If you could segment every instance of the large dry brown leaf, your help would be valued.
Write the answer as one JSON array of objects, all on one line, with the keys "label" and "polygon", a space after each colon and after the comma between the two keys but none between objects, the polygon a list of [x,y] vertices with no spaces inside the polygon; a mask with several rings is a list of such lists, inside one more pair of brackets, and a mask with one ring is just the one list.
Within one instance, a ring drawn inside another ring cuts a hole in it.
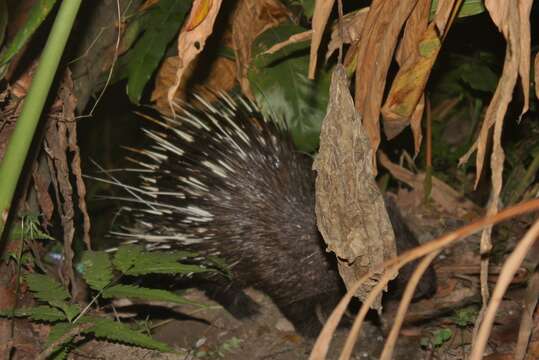
[{"label": "large dry brown leaf", "polygon": [[373,151],[377,149],[380,142],[380,135],[379,116],[388,71],[397,42],[403,26],[416,4],[418,0],[404,0],[399,2],[375,0],[371,5],[364,27],[357,50],[356,87],[355,99],[356,107],[363,117],[363,125],[367,132]]},{"label": "large dry brown leaf", "polygon": [[308,76],[311,80],[315,78],[315,73],[317,64],[318,52],[322,37],[329,18],[334,4],[334,0],[316,0],[315,7],[312,20],[312,29],[313,33],[311,42],[310,53]]},{"label": "large dry brown leaf", "polygon": [[[355,109],[349,90],[349,83],[342,65],[337,65],[332,77],[328,110],[321,129],[320,149],[312,168],[317,172],[316,185],[316,211],[318,227],[330,251],[337,255],[339,271],[347,287],[351,286],[369,270],[396,255],[396,247],[393,231],[385,207],[384,200],[375,181],[372,165],[374,161],[372,148],[361,124],[361,118]],[[378,283],[378,279],[384,275],[384,271],[380,271],[357,291],[355,295],[364,300],[369,292]],[[381,295],[373,305],[375,309],[381,310]]]},{"label": "large dry brown leaf", "polygon": [[[181,30],[178,40],[178,46],[179,62],[176,71],[176,78],[174,84],[167,90],[167,101],[172,105],[176,92],[184,79],[184,74],[191,63],[204,48],[207,39],[211,34],[213,30],[213,26],[218,13],[221,6],[222,0],[194,0],[189,19]],[[209,1],[211,2],[211,7],[206,13],[205,4]],[[202,12],[206,14],[201,21],[198,15]],[[171,105],[171,109],[174,107]]]}]

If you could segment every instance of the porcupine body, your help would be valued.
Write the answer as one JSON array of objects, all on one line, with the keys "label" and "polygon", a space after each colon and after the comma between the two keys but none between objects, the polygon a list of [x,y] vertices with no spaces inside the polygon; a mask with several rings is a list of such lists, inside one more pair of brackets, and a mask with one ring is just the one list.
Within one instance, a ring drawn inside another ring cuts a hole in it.
[{"label": "porcupine body", "polygon": [[[208,255],[216,255],[225,259],[233,274],[232,282],[216,289],[225,306],[234,314],[239,315],[233,308],[243,308],[248,315],[253,308],[243,296],[235,297],[234,291],[223,296],[228,290],[254,287],[269,295],[287,318],[303,333],[315,331],[317,321],[313,311],[317,305],[332,307],[343,294],[343,287],[336,269],[336,261],[333,255],[327,253],[316,226],[314,176],[311,159],[296,150],[284,125],[265,118],[254,104],[245,98],[223,95],[215,105],[198,98],[201,108],[187,106],[177,109],[177,116],[173,119],[153,120],[155,127],[143,129],[152,145],[136,152],[135,160],[141,168],[139,195],[127,208],[131,219],[137,226],[125,232],[122,236],[157,246],[194,249]],[[417,242],[402,220],[393,203],[388,208],[393,226],[406,238],[397,238],[399,252],[415,246]],[[428,284],[426,289],[419,289],[418,293],[429,293],[432,286]]]}]

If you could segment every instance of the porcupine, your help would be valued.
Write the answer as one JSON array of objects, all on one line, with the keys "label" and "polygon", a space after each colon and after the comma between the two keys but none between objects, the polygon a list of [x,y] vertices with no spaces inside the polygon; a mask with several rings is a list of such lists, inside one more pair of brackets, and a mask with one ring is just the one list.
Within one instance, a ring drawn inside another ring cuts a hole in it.
[{"label": "porcupine", "polygon": [[[345,292],[337,270],[334,255],[326,252],[322,238],[317,229],[314,209],[315,205],[314,174],[310,157],[297,151],[286,126],[264,116],[254,103],[243,97],[223,94],[217,102],[211,104],[198,96],[199,107],[184,105],[176,108],[177,113],[174,118],[150,119],[153,127],[142,129],[150,141],[150,146],[137,150],[132,158],[141,168],[139,192],[123,209],[129,212],[130,223],[138,224],[117,235],[158,247],[187,248],[224,258],[233,273],[232,281],[223,286],[213,284],[210,296],[218,300],[235,316],[250,315],[257,312],[257,305],[240,290],[251,286],[267,294],[301,334],[313,335],[321,325],[314,313],[318,306],[328,310],[334,306]],[[418,242],[405,224],[394,203],[386,200],[390,219],[395,230],[398,252],[417,246]],[[415,294],[423,296],[434,292],[435,273],[430,268]],[[404,274],[393,281],[394,292],[402,289],[415,264],[403,269]]]}]

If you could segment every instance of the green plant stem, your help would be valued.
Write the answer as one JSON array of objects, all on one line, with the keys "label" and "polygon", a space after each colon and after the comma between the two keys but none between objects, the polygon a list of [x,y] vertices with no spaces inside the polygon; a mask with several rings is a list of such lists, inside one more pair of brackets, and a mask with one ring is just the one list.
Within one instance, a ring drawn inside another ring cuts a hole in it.
[{"label": "green plant stem", "polygon": [[61,5],[42,54],[40,62],[34,76],[20,115],[17,121],[16,126],[10,139],[0,166],[0,234],[4,232],[5,223],[13,198],[15,190],[39,120],[56,72],[80,5],[82,0],[64,0]]}]

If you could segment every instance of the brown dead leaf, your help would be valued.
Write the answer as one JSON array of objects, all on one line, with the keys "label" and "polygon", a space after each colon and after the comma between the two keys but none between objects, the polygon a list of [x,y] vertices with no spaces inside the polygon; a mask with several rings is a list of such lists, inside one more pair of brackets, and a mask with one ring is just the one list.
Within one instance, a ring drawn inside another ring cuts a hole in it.
[{"label": "brown dead leaf", "polygon": [[312,31],[313,33],[311,42],[309,63],[308,78],[312,80],[315,78],[315,73],[317,64],[318,52],[322,37],[334,4],[334,0],[316,0],[315,7],[312,20]]},{"label": "brown dead leaf", "polygon": [[384,128],[386,136],[390,139],[398,135],[408,124],[412,115],[415,111],[422,96],[433,65],[442,46],[433,22],[419,40],[419,51],[416,55],[410,54],[409,60],[402,65],[395,79],[392,84],[388,97],[382,110],[384,118]]},{"label": "brown dead leaf", "polygon": [[264,54],[272,54],[276,52],[289,45],[300,42],[306,41],[312,39],[312,29],[307,31],[291,35],[287,40],[278,43],[274,45],[264,52]]},{"label": "brown dead leaf", "polygon": [[[181,102],[187,100],[187,93],[194,93],[199,94],[206,99],[213,102],[215,94],[221,91],[226,92],[230,91],[235,85],[236,75],[236,65],[234,61],[223,57],[218,57],[206,68],[207,72],[204,77],[198,75],[197,70],[198,58],[194,61],[184,74],[185,78],[184,86],[180,86],[176,93],[175,98]],[[166,96],[168,90],[175,80],[176,71],[179,61],[177,56],[165,58],[157,74],[154,88],[151,99],[155,104],[156,109],[163,114],[171,115],[170,107]]]},{"label": "brown dead leaf", "polygon": [[[430,9],[430,0],[419,0],[410,16],[410,18],[406,23],[403,37],[396,52],[396,58],[401,67],[400,71],[405,71],[404,67],[410,67],[410,64],[418,61],[421,57],[419,50],[419,45],[427,28]],[[391,125],[391,121],[384,120],[384,130],[389,139],[388,131],[392,134],[399,132],[398,128],[403,129],[409,121],[411,127],[414,139],[414,152],[416,156],[419,152],[422,139],[422,129],[421,124],[425,103],[424,95],[421,95],[409,119],[407,118],[401,120],[394,123],[397,127]],[[388,98],[383,108],[388,106]]]},{"label": "brown dead leaf", "polygon": [[418,0],[405,0],[397,2],[375,0],[372,3],[364,25],[364,30],[361,35],[357,52],[357,61],[355,85],[356,85],[355,94],[356,108],[363,117],[363,123],[369,138],[372,150],[376,151],[380,142],[380,132],[379,117],[386,80],[387,73],[400,33],[405,22],[414,8]]},{"label": "brown dead leaf", "polygon": [[515,5],[513,1],[509,0],[485,0],[484,4],[491,18],[498,28],[499,31],[503,33],[505,38],[508,38],[509,27],[507,26],[509,25],[506,20],[508,19],[508,14],[511,10],[511,8]]},{"label": "brown dead leaf", "polygon": [[185,31],[191,31],[201,24],[208,15],[213,3],[212,0],[194,0],[190,14],[185,26]]},{"label": "brown dead leaf", "polygon": [[423,137],[422,132],[422,126],[421,126],[425,104],[425,97],[426,96],[422,95],[413,113],[410,121],[410,125],[412,132],[414,140],[414,158],[419,154]]},{"label": "brown dead leaf", "polygon": [[366,19],[369,8],[366,7],[356,11],[345,15],[332,26],[330,41],[328,45],[328,49],[325,56],[326,62],[330,56],[344,44],[350,44],[358,40],[360,37],[361,32]]},{"label": "brown dead leaf", "polygon": [[[77,143],[75,114],[76,100],[73,94],[73,82],[68,71],[63,78],[58,97],[52,108],[46,130],[44,147],[49,167],[50,180],[54,189],[56,208],[59,213],[63,232],[64,258],[63,275],[62,279],[65,284],[71,284],[72,292],[76,297],[81,290],[76,284],[73,269],[73,242],[75,234],[75,211],[73,203],[73,188],[70,181],[71,173],[75,176],[77,183],[77,196],[79,200],[79,205],[83,218],[83,238],[86,245],[90,249],[90,241],[89,237],[90,223],[86,208],[85,197],[86,192],[80,168],[80,155]],[[69,165],[68,158],[72,158],[72,166]]]},{"label": "brown dead leaf", "polygon": [[[380,264],[397,254],[393,231],[385,207],[384,200],[375,181],[372,168],[373,160],[373,152],[362,126],[360,116],[354,108],[353,100],[349,92],[349,83],[342,65],[337,65],[332,76],[328,109],[326,116],[322,124],[320,149],[312,168],[317,172],[316,183],[316,213],[318,227],[330,251],[334,252],[338,259],[339,271],[347,287],[351,286],[374,266]],[[381,270],[359,289],[354,295],[363,301],[385,272]],[[381,310],[381,296],[379,295],[371,307]]]},{"label": "brown dead leaf", "polygon": [[[235,86],[236,78],[242,89],[243,94],[249,96],[251,92],[247,74],[252,55],[251,54],[252,43],[256,37],[269,28],[274,27],[291,16],[288,10],[279,0],[238,0],[222,8],[220,12],[227,11],[226,24],[218,24],[221,38],[220,43],[235,50],[235,61],[220,56],[215,58],[210,53],[210,49],[200,56],[196,57],[183,72],[181,83],[175,94],[175,98],[181,101],[186,100],[186,95],[193,93],[200,94],[211,101],[214,95],[207,90],[228,92]],[[168,97],[169,90],[177,80],[177,70],[182,63],[181,57],[168,57],[163,63],[159,69],[152,98],[160,112],[167,114],[171,113]]]},{"label": "brown dead leaf", "polygon": [[523,109],[521,111],[521,115],[528,111],[529,107],[530,60],[531,54],[531,31],[530,16],[533,0],[520,0],[518,3],[518,9],[520,24],[519,34],[520,44],[520,51],[519,72],[524,99]]},{"label": "brown dead leaf", "polygon": [[455,11],[456,6],[458,6],[459,0],[439,0],[438,3],[436,14],[434,18],[434,22],[439,33],[440,34],[446,34],[449,28],[450,22]]},{"label": "brown dead leaf", "polygon": [[[195,28],[190,30],[187,26],[183,27],[179,35],[177,48],[179,56],[179,62],[176,71],[176,75],[174,83],[168,90],[167,95],[167,100],[169,104],[173,103],[174,97],[184,78],[184,74],[191,63],[204,48],[207,39],[211,34],[213,30],[213,26],[218,13],[221,6],[222,0],[214,0],[212,5],[206,16]],[[197,10],[194,8],[192,12]]]}]

